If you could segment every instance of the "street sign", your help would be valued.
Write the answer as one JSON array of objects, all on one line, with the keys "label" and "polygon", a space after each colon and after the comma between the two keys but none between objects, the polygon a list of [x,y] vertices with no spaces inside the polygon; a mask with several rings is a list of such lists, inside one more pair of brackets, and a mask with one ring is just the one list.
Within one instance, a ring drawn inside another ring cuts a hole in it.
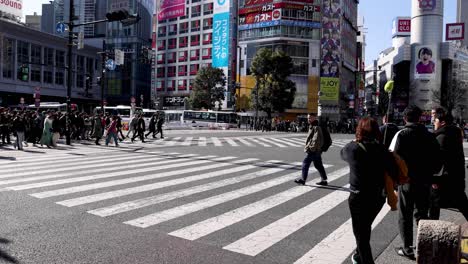
[{"label": "street sign", "polygon": [[58,22],[60,23],[57,23],[56,28],[56,32],[59,33],[64,33],[67,29],[66,25],[62,22]]},{"label": "street sign", "polygon": [[119,49],[115,49],[115,64],[118,65],[123,65],[124,63],[124,55],[125,55],[124,51],[123,51]]},{"label": "street sign", "polygon": [[113,61],[115,60],[109,59],[108,59],[105,64],[106,68],[111,71],[115,70],[116,66],[115,62]]}]

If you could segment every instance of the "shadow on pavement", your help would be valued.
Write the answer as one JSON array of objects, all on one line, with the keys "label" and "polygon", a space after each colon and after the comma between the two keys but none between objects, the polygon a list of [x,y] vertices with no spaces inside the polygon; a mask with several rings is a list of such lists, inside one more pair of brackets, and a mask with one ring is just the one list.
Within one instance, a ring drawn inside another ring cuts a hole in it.
[{"label": "shadow on pavement", "polygon": [[17,159],[14,157],[1,157],[0,155],[0,160],[7,160],[14,161]]},{"label": "shadow on pavement", "polygon": [[[7,253],[1,249],[0,250],[0,261],[3,260],[8,262],[9,263],[19,263],[17,259]],[[0,244],[8,244],[12,242],[8,240],[3,238],[0,238]]]}]

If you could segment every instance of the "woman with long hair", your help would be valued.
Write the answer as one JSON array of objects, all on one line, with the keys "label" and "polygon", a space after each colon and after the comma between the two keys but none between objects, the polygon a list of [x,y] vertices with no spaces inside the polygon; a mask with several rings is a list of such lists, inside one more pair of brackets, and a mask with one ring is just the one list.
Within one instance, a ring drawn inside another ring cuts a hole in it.
[{"label": "woman with long hair", "polygon": [[353,231],[356,241],[357,248],[352,256],[353,263],[374,264],[370,243],[372,224],[385,202],[386,197],[385,192],[385,173],[389,170],[390,158],[390,154],[383,144],[380,143],[381,135],[378,124],[373,118],[365,117],[360,120],[356,132],[356,139],[345,146],[341,151],[341,158],[348,163],[350,168],[350,174],[349,179],[351,192],[348,201],[352,222]]}]

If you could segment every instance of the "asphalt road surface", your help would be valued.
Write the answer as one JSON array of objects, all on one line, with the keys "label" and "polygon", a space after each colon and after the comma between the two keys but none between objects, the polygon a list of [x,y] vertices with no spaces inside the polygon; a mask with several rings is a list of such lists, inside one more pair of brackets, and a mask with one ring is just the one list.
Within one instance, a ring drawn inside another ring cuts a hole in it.
[{"label": "asphalt road surface", "polygon": [[[1,215],[0,236],[0,263],[161,263],[180,264],[285,263],[316,263],[321,264],[350,263],[350,256],[355,246],[347,203],[349,192],[347,188],[349,168],[338,156],[341,149],[354,135],[333,135],[333,146],[322,156],[329,179],[329,187],[319,187],[314,184],[320,177],[311,167],[307,186],[297,186],[293,181],[300,173],[305,133],[267,133],[243,131],[168,131],[163,139],[148,139],[146,143],[125,141],[118,147],[95,146],[90,142],[77,142],[70,146],[61,145],[56,149],[28,146],[23,153],[9,146],[0,148],[0,204]],[[397,213],[390,211],[386,204],[373,224],[372,247],[376,258],[384,254],[397,236]],[[389,257],[378,259],[380,263],[399,263]]]}]

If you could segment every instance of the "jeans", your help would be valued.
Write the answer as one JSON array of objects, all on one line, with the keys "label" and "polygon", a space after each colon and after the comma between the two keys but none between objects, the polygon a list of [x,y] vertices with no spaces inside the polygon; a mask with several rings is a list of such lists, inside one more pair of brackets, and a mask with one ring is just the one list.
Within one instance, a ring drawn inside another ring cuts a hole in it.
[{"label": "jeans", "polygon": [[424,220],[429,219],[429,210],[431,186],[425,183],[421,184],[415,183],[408,183],[398,187],[398,193],[399,201],[398,199],[399,213],[399,226],[400,236],[403,241],[403,247],[406,252],[410,252],[413,244],[413,216],[418,226],[420,220]]},{"label": "jeans", "polygon": [[367,264],[374,264],[370,243],[372,227],[373,222],[385,203],[385,197],[381,194],[383,193],[378,191],[372,195],[360,193],[359,194],[351,193],[348,199],[348,202],[351,215],[353,232],[356,242],[356,256],[360,263]]},{"label": "jeans", "polygon": [[322,162],[321,153],[319,152],[307,152],[302,164],[302,180],[305,182],[307,179],[310,165],[313,161],[315,167],[320,174],[322,182],[327,180],[327,176]]},{"label": "jeans", "polygon": [[117,133],[113,132],[108,132],[106,139],[106,145],[108,145],[111,139],[112,137],[116,146],[120,145],[118,143]]},{"label": "jeans", "polygon": [[18,149],[19,150],[23,150],[24,133],[25,132],[16,132],[16,140],[15,145]]}]

